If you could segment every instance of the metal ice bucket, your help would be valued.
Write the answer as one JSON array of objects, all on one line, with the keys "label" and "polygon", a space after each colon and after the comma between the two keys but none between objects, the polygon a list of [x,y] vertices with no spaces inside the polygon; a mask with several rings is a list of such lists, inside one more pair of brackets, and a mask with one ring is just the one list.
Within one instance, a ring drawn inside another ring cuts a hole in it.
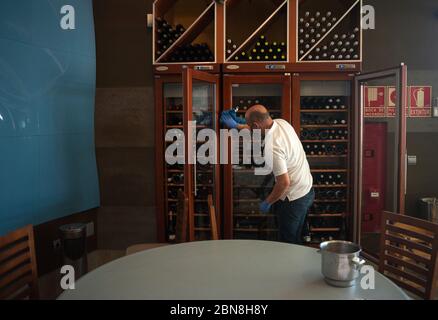
[{"label": "metal ice bucket", "polygon": [[355,285],[356,281],[360,274],[360,267],[366,262],[360,258],[361,248],[359,245],[350,242],[342,241],[329,241],[321,244],[320,247],[320,251],[322,262],[322,273],[327,283],[337,287],[350,287]]}]

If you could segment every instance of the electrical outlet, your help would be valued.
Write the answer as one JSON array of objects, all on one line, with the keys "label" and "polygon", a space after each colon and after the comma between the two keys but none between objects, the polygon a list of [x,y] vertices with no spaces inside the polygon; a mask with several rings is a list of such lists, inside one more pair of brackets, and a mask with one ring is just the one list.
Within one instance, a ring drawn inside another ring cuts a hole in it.
[{"label": "electrical outlet", "polygon": [[54,251],[59,251],[61,248],[61,240],[59,239],[57,239],[53,241],[53,245]]},{"label": "electrical outlet", "polygon": [[88,224],[87,222],[86,229],[86,237],[90,237],[94,235],[94,222],[89,222]]}]

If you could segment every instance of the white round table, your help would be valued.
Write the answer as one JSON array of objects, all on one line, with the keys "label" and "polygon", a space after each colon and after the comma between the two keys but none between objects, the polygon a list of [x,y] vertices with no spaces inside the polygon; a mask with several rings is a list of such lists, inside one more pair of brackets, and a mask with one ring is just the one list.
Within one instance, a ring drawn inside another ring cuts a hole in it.
[{"label": "white round table", "polygon": [[194,242],[152,249],[118,259],[87,274],[77,281],[75,290],[69,290],[60,295],[59,299],[87,299],[179,300],[290,300],[294,299],[331,300],[347,299],[352,300],[362,299],[385,300],[408,300],[407,294],[385,277],[376,271],[375,290],[363,290],[359,284],[349,288],[338,288],[327,285],[321,273],[321,257],[316,249],[276,242],[258,241],[225,240],[217,241]]}]

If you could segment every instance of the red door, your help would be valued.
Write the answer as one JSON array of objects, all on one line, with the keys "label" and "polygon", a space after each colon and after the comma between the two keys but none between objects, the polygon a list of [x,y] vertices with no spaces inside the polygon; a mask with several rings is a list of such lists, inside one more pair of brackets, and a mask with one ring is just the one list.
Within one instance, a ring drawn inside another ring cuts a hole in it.
[{"label": "red door", "polygon": [[364,147],[363,170],[364,174],[363,179],[363,199],[362,232],[379,232],[380,228],[381,214],[385,207],[386,171],[387,148],[386,144],[387,130],[387,123],[366,123],[364,126],[364,139],[363,143]]}]

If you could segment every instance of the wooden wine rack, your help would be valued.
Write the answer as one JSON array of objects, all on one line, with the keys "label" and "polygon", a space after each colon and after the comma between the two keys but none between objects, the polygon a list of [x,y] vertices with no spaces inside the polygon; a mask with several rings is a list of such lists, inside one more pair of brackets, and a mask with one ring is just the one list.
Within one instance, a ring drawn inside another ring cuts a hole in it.
[{"label": "wooden wine rack", "polygon": [[[278,1],[273,2],[274,10],[264,21],[261,25],[257,26],[255,30],[250,34],[248,38],[243,41],[238,48],[227,57],[225,59],[226,62],[236,62],[232,60],[243,51],[248,51],[254,44],[259,36],[269,30],[274,23],[278,22],[282,15],[284,21],[277,29],[278,33],[283,35],[283,39],[272,39],[279,43],[282,42],[288,44],[289,26],[288,15],[289,5],[289,1],[286,0],[279,5],[278,6]],[[234,7],[239,1],[234,0],[226,2],[225,11],[225,17],[227,17],[227,12],[232,11]],[[285,53],[286,57],[285,62],[289,62],[289,50],[287,44]],[[225,30],[226,40],[230,39],[234,35],[227,33],[227,29]],[[260,63],[257,61],[242,61],[242,63]],[[270,60],[272,61],[263,61],[263,63],[268,63],[266,62],[274,63],[279,61]],[[224,26],[227,26],[228,21],[226,21]],[[244,31],[239,28],[240,33]]]},{"label": "wooden wine rack", "polygon": [[[219,74],[222,68],[224,72],[235,73],[262,72],[266,73],[287,72],[347,72],[353,72],[360,71],[362,64],[361,0],[340,0],[336,1],[314,0],[259,0],[249,3],[245,0],[228,0],[222,1],[206,0],[202,1],[188,0],[183,2],[188,11],[183,10],[182,1],[174,0],[155,0],[153,7],[154,22],[153,27],[153,62],[156,74],[174,74],[180,72],[187,66],[200,70]],[[300,18],[308,11],[313,13],[318,10],[325,12],[331,11],[337,20],[303,53],[300,52],[300,42],[304,40],[301,31]],[[309,60],[310,56],[316,57],[318,51],[331,43],[334,33],[352,33],[355,27],[360,29],[353,42],[358,42],[357,48],[349,59],[330,59]],[[170,57],[183,46],[192,44],[197,41],[207,43],[214,54],[214,61],[169,61]],[[158,49],[157,18],[165,18],[173,25],[182,23],[187,30],[157,57]],[[272,53],[267,60],[263,58],[248,60],[236,59],[243,52],[250,53],[261,35],[266,36],[267,42],[285,43],[285,47],[274,60]],[[235,45],[229,53],[228,40],[232,40]],[[356,60],[352,58],[357,54]]]},{"label": "wooden wine rack", "polygon": [[[349,238],[351,210],[350,198],[351,192],[350,170],[351,140],[352,127],[351,122],[351,108],[352,104],[350,76],[333,78],[308,75],[295,75],[297,87],[295,91],[299,98],[295,98],[293,107],[299,110],[299,115],[294,121],[294,127],[300,133],[304,130],[325,130],[332,131],[347,130],[347,134],[340,139],[301,139],[304,146],[320,145],[333,145],[345,147],[344,154],[337,154],[307,155],[314,181],[314,188],[316,195],[313,207],[308,215],[308,223],[313,242],[306,244],[315,247],[322,241],[333,239],[340,240]],[[340,98],[345,109],[305,108],[302,103],[306,97],[315,98],[322,100],[330,98],[335,99]],[[332,80],[343,81],[345,85],[344,89],[350,94],[336,92],[330,95],[325,88],[322,95],[307,93],[309,91],[319,93],[318,83]],[[347,124],[339,125],[322,124],[318,125],[306,125],[301,123],[302,119],[309,120],[308,114],[317,117],[325,117],[342,118]],[[321,175],[341,175],[342,184],[319,184],[315,177]],[[319,192],[325,193],[339,191],[343,194],[343,199],[322,199],[318,196]],[[316,85],[304,94],[301,91],[304,80],[308,86]],[[333,204],[342,210],[327,211],[327,207],[333,209]],[[322,206],[322,210],[318,212],[317,208]],[[321,224],[315,226],[315,221]]]},{"label": "wooden wine rack", "polygon": [[[199,65],[199,70],[214,71],[218,72],[219,68],[213,65],[223,62],[223,31],[222,33],[223,5],[213,0],[200,1],[192,0],[181,1],[175,0],[156,0],[153,5],[153,16],[154,20],[153,27],[153,64],[156,72],[172,73],[181,72],[180,66],[185,65]],[[214,61],[192,61],[170,62],[167,59],[177,50],[198,40],[208,44],[214,55]],[[157,55],[158,48],[157,41],[159,38],[157,31],[157,18],[166,18],[172,25],[181,24],[185,27],[185,32],[170,45],[161,55]],[[207,63],[211,67],[205,67]],[[213,26],[208,31],[209,26]]]},{"label": "wooden wine rack", "polygon": [[[298,41],[296,48],[297,61],[305,63],[325,63],[329,62],[336,63],[356,63],[362,61],[362,41],[361,14],[362,0],[345,0],[334,2],[322,2],[318,0],[305,0],[298,3],[296,32]],[[318,60],[312,59],[309,62],[309,57],[319,55],[324,53],[323,47],[327,48],[326,53],[330,50],[330,45],[333,40],[336,45],[340,40],[345,47],[347,41],[351,43],[346,48],[351,48],[354,42],[358,43],[357,47],[351,55],[357,54],[357,58],[346,59],[344,53],[342,58],[338,58],[339,54],[328,53],[327,58],[322,58]],[[313,39],[311,33],[309,36],[309,27],[317,33],[320,32],[320,37],[307,49],[301,55],[300,48],[301,41],[308,43],[305,36],[306,35]],[[333,39],[335,32],[348,34],[346,39]],[[327,20],[324,24],[320,23],[322,17]],[[316,23],[322,24],[319,28],[314,27]],[[321,18],[314,18],[318,12]],[[359,30],[355,33],[351,33],[355,28]],[[331,54],[335,56],[335,59],[330,59]],[[309,19],[315,19],[315,22],[309,22]],[[326,28],[326,32],[321,32],[322,28]],[[310,17],[306,17],[306,13],[310,13]],[[355,39],[347,38],[353,35]],[[308,29],[304,24],[309,24]]]}]

